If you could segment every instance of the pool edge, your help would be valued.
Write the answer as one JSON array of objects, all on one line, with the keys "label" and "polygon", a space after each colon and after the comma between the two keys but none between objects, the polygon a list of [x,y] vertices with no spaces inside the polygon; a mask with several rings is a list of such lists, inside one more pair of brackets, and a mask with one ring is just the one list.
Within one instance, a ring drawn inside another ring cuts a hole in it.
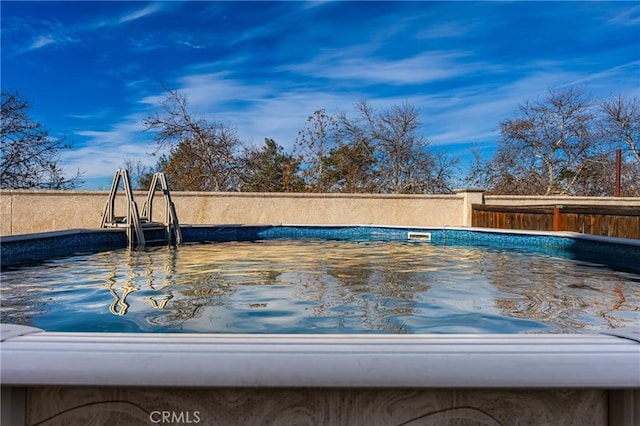
[{"label": "pool edge", "polygon": [[[73,333],[49,332],[21,327],[2,342],[1,359],[2,385],[13,386],[63,385],[219,387],[275,387],[492,388],[588,388],[629,389],[640,388],[640,343],[627,338],[601,334],[541,335],[299,335],[104,333]],[[3,335],[13,326],[2,323]]]}]

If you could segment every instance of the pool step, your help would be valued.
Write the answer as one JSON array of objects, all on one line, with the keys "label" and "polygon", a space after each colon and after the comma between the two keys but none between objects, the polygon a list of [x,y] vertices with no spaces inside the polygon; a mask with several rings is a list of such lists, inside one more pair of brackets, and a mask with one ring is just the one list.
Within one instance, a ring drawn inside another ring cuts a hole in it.
[{"label": "pool step", "polygon": [[[148,242],[153,244],[159,242],[181,244],[182,236],[174,204],[171,199],[167,181],[164,173],[154,173],[151,183],[141,214],[133,197],[133,192],[127,169],[118,169],[115,173],[108,199],[102,214],[101,228],[125,228],[130,248],[135,246],[142,247]],[[165,204],[165,222],[156,222],[152,221],[153,207],[153,200],[159,183]],[[121,180],[123,185],[127,203],[125,216],[115,216],[115,199]],[[165,231],[162,239],[154,238],[148,241],[145,236],[145,231]]]},{"label": "pool step", "polygon": [[145,239],[146,245],[154,245],[167,244],[170,242],[166,239]]}]

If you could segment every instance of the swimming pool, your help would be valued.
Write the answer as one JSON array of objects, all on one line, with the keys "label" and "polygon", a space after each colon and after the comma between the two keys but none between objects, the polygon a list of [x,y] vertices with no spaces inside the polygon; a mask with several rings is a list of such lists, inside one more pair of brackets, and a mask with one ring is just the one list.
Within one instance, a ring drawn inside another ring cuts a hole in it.
[{"label": "swimming pool", "polygon": [[[157,410],[201,410],[206,419],[214,419],[218,409],[204,410],[214,398],[236,419],[244,408],[236,401],[257,396],[255,410],[271,406],[278,414],[307,413],[294,402],[321,397],[329,388],[342,403],[322,403],[341,413],[368,404],[379,405],[378,397],[415,404],[415,417],[436,410],[433,400],[447,399],[442,409],[467,419],[467,412],[492,413],[509,425],[517,420],[547,418],[553,424],[573,424],[576,420],[566,406],[581,407],[577,412],[597,413],[597,424],[608,424],[625,424],[634,409],[640,386],[640,335],[637,318],[637,279],[640,242],[562,233],[541,233],[463,228],[412,228],[368,226],[183,226],[183,236],[188,244],[176,248],[152,247],[144,251],[126,251],[127,241],[122,230],[76,230],[2,238],[2,286],[12,292],[3,307],[23,312],[14,319],[26,325],[0,323],[3,420],[14,425],[54,417],[61,420],[95,418],[97,407],[145,420]],[[35,311],[47,312],[49,300],[40,305],[18,290],[20,276],[39,275],[55,281],[54,273],[72,285],[58,294],[63,305],[79,297],[101,317],[89,325],[68,324],[71,317],[90,318],[83,313],[64,315],[61,306],[54,322],[33,323]],[[202,305],[194,322],[178,322],[181,333],[137,332],[151,318],[162,327],[169,323],[157,312],[170,312],[172,302],[188,303],[184,293],[196,293],[191,281],[203,276]],[[303,323],[297,313],[305,310],[330,314],[316,316],[315,328],[283,329],[281,312],[297,312],[288,319]],[[221,311],[232,314],[230,327],[213,333],[212,320],[221,300],[234,301]],[[48,331],[46,327],[93,330],[103,321],[104,330],[120,324],[120,331]],[[23,407],[50,407],[49,414],[31,418]],[[380,326],[364,332],[352,324],[363,319]],[[518,304],[534,313],[535,318],[523,319],[513,309]],[[535,285],[527,287],[526,282],[538,268],[546,271]],[[285,308],[265,315],[270,304],[277,305],[286,299]],[[50,405],[51,395],[66,395],[65,403]],[[225,270],[225,264],[243,264],[244,272]],[[564,400],[556,411],[549,409],[548,401]],[[296,389],[281,399],[274,389]],[[338,292],[346,294],[348,303],[335,303]],[[251,334],[234,327],[252,323]],[[192,402],[176,406],[175,395]],[[282,265],[295,265],[294,272],[281,271]],[[294,255],[302,248],[313,257]],[[524,293],[513,293],[513,280]],[[93,285],[93,295],[79,295]],[[563,287],[570,292],[561,297],[556,292]],[[551,312],[564,323],[549,320]],[[454,325],[450,318],[467,319]],[[297,300],[305,309],[292,308]],[[122,389],[133,392],[123,399]],[[496,265],[507,265],[494,274]]]},{"label": "swimming pool", "polygon": [[[331,334],[376,333],[399,334],[490,334],[591,332],[636,325],[640,314],[640,266],[633,257],[636,246],[621,247],[598,240],[575,240],[567,237],[522,233],[504,233],[449,229],[411,229],[375,227],[186,227],[184,234],[192,243],[175,247],[150,247],[143,250],[115,249],[72,254],[51,259],[33,252],[30,263],[16,244],[12,249],[24,259],[3,264],[1,306],[2,322],[34,326],[48,331],[97,332]],[[64,243],[66,247],[90,249],[86,235],[81,236],[81,244]],[[104,247],[105,235],[97,234],[97,248]]]}]

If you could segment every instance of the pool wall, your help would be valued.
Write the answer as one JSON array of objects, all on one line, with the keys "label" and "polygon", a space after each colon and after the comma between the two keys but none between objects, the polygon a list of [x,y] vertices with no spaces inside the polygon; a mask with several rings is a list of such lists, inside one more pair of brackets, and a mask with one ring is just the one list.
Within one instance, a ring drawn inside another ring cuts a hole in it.
[{"label": "pool wall", "polygon": [[[521,249],[568,256],[579,259],[595,258],[615,263],[629,263],[640,258],[640,240],[624,239],[596,236],[567,232],[549,232],[459,227],[411,227],[358,225],[285,225],[198,225],[181,227],[184,243],[244,241],[285,238],[306,238],[351,240],[414,241],[427,244],[477,246],[489,246],[503,248]],[[63,256],[80,252],[100,251],[127,246],[126,231],[122,229],[80,229],[0,237],[0,253],[3,267],[30,261],[45,260],[54,256]],[[427,233],[431,239],[427,242],[411,238],[410,233],[418,234]]]},{"label": "pool wall", "polygon": [[29,411],[23,422],[5,423],[11,425],[82,425],[95,424],[142,425],[161,424],[162,415],[168,413],[183,421],[168,421],[164,424],[184,425],[188,424],[261,426],[266,425],[344,425],[354,426],[423,425],[547,425],[636,426],[608,413],[609,400],[616,398],[616,391],[576,389],[538,390],[521,389],[513,390],[424,389],[336,388],[206,388],[200,389],[133,387],[36,387],[13,398],[26,401]]}]

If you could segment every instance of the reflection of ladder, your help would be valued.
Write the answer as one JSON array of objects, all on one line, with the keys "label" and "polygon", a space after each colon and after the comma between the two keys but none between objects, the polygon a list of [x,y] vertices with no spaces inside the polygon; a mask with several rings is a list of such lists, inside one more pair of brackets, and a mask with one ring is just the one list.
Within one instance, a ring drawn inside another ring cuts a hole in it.
[{"label": "reflection of ladder", "polygon": [[[143,247],[146,243],[155,242],[163,242],[170,243],[174,240],[177,245],[183,241],[174,204],[171,200],[166,178],[164,173],[154,173],[152,182],[141,216],[134,200],[130,179],[126,169],[118,169],[115,173],[108,199],[102,215],[101,228],[114,227],[124,227],[126,230],[129,246]],[[153,205],[153,198],[158,182],[161,186],[165,202],[165,222],[161,223],[152,221]],[[127,204],[126,216],[115,216],[115,198],[122,178]],[[146,240],[145,231],[164,231],[164,237],[159,239]]]}]

